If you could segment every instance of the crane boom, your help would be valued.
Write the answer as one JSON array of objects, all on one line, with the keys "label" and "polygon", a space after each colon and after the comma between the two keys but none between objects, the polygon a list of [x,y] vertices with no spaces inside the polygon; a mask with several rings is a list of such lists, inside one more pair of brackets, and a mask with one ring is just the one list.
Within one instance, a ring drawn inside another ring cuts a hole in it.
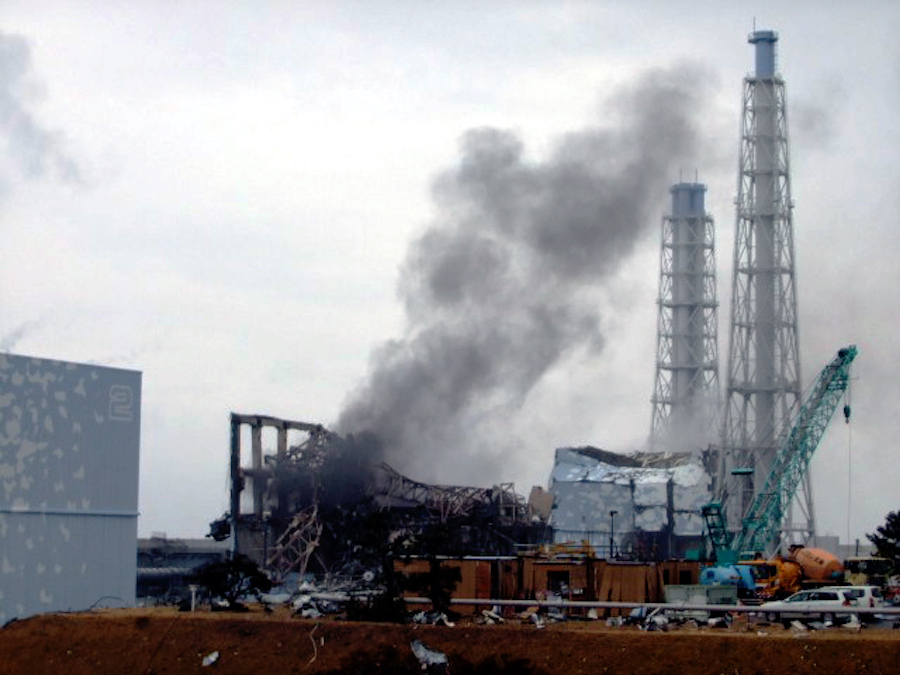
[{"label": "crane boom", "polygon": [[732,543],[732,549],[739,552],[749,550],[764,550],[777,539],[783,523],[785,512],[793,499],[810,463],[811,458],[821,439],[848,385],[850,365],[858,353],[856,346],[852,345],[838,351],[837,355],[820,373],[811,393],[803,403],[796,422],[776,453],[772,466],[762,490],[756,493],[743,519],[743,527]]},{"label": "crane boom", "polygon": [[774,542],[778,541],[786,512],[808,468],[811,458],[823,435],[849,383],[849,368],[857,353],[856,345],[852,345],[838,351],[837,355],[820,373],[811,392],[802,405],[795,423],[777,450],[772,466],[762,489],[756,493],[742,521],[742,529],[733,536],[725,529],[725,520],[720,503],[714,502],[704,506],[703,513],[717,557],[734,559],[743,551],[764,551]]}]

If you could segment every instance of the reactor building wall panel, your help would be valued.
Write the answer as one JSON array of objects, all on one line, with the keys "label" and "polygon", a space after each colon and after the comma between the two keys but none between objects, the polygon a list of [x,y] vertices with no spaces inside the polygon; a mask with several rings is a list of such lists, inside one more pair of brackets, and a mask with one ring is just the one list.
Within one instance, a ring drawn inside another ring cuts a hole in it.
[{"label": "reactor building wall panel", "polygon": [[141,389],[141,372],[6,354],[0,354],[0,623],[46,611],[84,610],[101,601],[131,605],[135,601]]},{"label": "reactor building wall panel", "polygon": [[651,455],[622,455],[589,447],[557,449],[550,481],[550,491],[554,498],[551,520],[555,543],[588,541],[598,552],[609,552],[611,542],[616,552],[622,550],[644,533],[655,534],[667,533],[674,537],[701,537],[703,529],[701,506],[710,500],[710,480],[705,470],[692,455],[671,456]]}]

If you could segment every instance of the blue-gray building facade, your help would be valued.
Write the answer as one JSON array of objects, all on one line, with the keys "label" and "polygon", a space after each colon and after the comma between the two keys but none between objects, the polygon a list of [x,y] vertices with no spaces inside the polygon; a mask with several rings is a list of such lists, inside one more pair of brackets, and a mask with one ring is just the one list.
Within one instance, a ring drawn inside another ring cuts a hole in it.
[{"label": "blue-gray building facade", "polygon": [[697,458],[690,454],[638,453],[623,455],[588,446],[579,448],[557,448],[549,489],[554,498],[551,519],[555,543],[588,542],[601,557],[626,555],[645,560],[684,558],[688,549],[697,549],[702,541],[704,522],[701,514],[702,506],[710,501],[710,479]]},{"label": "blue-gray building facade", "polygon": [[0,623],[48,611],[85,610],[98,603],[133,605],[135,598],[141,396],[142,375],[137,371],[0,353]]}]

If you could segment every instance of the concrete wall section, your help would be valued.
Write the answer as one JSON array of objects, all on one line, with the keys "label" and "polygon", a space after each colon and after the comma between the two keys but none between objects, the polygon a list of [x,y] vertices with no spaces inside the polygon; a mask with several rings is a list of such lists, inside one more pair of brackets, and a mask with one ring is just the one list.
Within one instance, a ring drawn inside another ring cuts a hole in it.
[{"label": "concrete wall section", "polygon": [[141,384],[140,372],[0,353],[0,622],[45,611],[86,609],[104,597],[116,598],[119,603],[134,604],[135,591]]}]

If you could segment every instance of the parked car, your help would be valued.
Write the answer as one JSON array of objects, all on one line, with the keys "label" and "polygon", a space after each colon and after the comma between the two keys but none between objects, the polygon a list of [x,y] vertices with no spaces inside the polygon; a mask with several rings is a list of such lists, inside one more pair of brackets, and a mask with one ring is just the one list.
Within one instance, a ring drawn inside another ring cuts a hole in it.
[{"label": "parked car", "polygon": [[781,622],[787,626],[792,619],[829,621],[834,623],[847,621],[851,615],[847,613],[839,613],[842,608],[858,606],[858,602],[847,589],[848,587],[825,589],[815,589],[800,591],[783,600],[763,603],[759,608],[761,613],[771,622]]},{"label": "parked car", "polygon": [[[862,607],[880,608],[885,606],[884,598],[880,587],[871,585],[864,585],[860,586],[850,586],[828,587],[818,590],[841,590],[857,601],[857,606]],[[874,614],[860,613],[859,618],[863,621],[871,621],[875,618]]]}]

